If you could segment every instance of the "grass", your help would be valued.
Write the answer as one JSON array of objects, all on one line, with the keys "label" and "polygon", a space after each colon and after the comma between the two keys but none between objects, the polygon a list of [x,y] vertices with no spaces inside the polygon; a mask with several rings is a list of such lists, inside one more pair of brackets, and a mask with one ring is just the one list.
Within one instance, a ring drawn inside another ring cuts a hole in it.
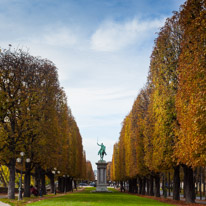
[{"label": "grass", "polygon": [[[26,198],[28,197],[24,197],[23,200],[19,201],[18,202],[18,197],[15,197],[14,201],[13,199],[4,198],[1,198],[0,201],[1,201],[8,204],[12,206],[25,206],[28,202],[33,201],[35,201],[35,199],[39,199],[39,197],[31,196],[33,197]],[[51,194],[49,195],[44,195],[44,197],[52,197],[56,195]]]},{"label": "grass", "polygon": [[124,206],[122,205],[133,206],[171,206],[170,204],[162,203],[155,200],[145,198],[118,192],[112,189],[113,193],[90,193],[91,190],[94,190],[94,188],[86,188],[84,191],[53,198],[31,203],[25,205],[32,206]]}]

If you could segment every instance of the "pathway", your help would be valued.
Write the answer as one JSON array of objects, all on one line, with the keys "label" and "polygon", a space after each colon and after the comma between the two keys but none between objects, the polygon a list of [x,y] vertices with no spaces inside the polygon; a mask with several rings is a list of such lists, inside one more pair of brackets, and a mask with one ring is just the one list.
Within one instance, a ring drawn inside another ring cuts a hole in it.
[{"label": "pathway", "polygon": [[[197,196],[195,200],[195,202],[201,204],[205,204],[206,206],[206,199],[204,196],[201,201],[199,196]],[[184,199],[183,195],[180,195],[180,199],[184,201],[185,201],[185,197]],[[173,199],[172,195],[173,195],[171,191],[171,196],[169,196],[166,198]],[[163,198],[163,195],[162,196]]]},{"label": "pathway", "polygon": [[[7,194],[1,194],[0,196],[0,200],[2,198],[7,198],[8,197]],[[8,204],[4,203],[0,201],[0,206],[11,206]]]},{"label": "pathway", "polygon": [[11,206],[8,204],[4,203],[0,201],[0,206]]}]

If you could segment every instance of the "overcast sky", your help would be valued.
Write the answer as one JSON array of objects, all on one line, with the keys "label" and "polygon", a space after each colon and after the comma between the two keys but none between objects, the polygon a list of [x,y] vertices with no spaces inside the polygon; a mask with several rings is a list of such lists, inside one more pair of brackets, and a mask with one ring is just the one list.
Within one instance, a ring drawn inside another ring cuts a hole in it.
[{"label": "overcast sky", "polygon": [[0,0],[0,48],[8,48],[8,44],[12,44],[13,48],[22,48],[29,51],[32,55],[48,59],[54,62],[58,69],[60,83],[65,89],[68,99],[68,103],[76,120],[82,136],[84,149],[86,150],[87,159],[91,161],[94,169],[96,169],[95,163],[99,158],[97,154],[99,149],[96,143],[98,138],[99,143],[103,142],[106,146],[107,155],[104,160],[111,162],[113,146],[118,140],[122,121],[131,109],[134,101],[140,90],[146,83],[149,66],[150,58],[156,36],[161,26],[163,26],[166,18],[172,16],[172,11],[178,10],[184,0],[68,0]]}]

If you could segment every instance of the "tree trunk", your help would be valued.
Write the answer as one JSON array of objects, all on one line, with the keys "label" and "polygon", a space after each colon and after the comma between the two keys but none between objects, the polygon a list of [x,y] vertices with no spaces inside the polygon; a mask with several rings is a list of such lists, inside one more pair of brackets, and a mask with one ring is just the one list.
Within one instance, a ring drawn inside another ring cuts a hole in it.
[{"label": "tree trunk", "polygon": [[168,196],[171,196],[171,183],[170,176],[170,172],[168,172]]},{"label": "tree trunk", "polygon": [[24,197],[30,197],[30,171],[28,171],[25,173],[24,180]]},{"label": "tree trunk", "polygon": [[75,179],[74,181],[74,186],[77,191],[77,184]]},{"label": "tree trunk", "polygon": [[138,193],[137,180],[137,178],[134,178],[134,193]]},{"label": "tree trunk", "polygon": [[10,173],[9,177],[8,192],[8,199],[15,199],[15,164],[16,160],[15,159],[11,159],[13,160],[10,160],[8,168],[9,168],[9,173]]},{"label": "tree trunk", "polygon": [[51,193],[54,193],[54,186],[55,188],[54,184],[55,184],[54,176],[53,173],[50,177],[49,175],[50,183],[50,189]]},{"label": "tree trunk", "polygon": [[72,178],[69,177],[68,180],[68,191],[72,191],[73,192],[72,182]]},{"label": "tree trunk", "polygon": [[45,176],[45,172],[42,168],[41,170],[41,189],[42,195],[46,195],[47,191],[46,193],[46,189]]},{"label": "tree trunk", "polygon": [[65,194],[66,192],[66,177],[63,177],[63,190]]},{"label": "tree trunk", "polygon": [[195,197],[197,195],[198,191],[198,179],[199,181],[198,172],[198,168],[195,168],[193,172],[193,175],[195,187]]},{"label": "tree trunk", "polygon": [[149,194],[150,196],[154,196],[154,188],[153,190],[154,186],[154,183],[153,185],[154,179],[152,175],[150,175],[150,179],[149,180],[150,182],[149,187],[150,185],[149,190]]},{"label": "tree trunk", "polygon": [[195,188],[193,176],[193,172],[192,168],[185,165],[183,167],[184,171],[185,183],[186,183],[185,188],[186,202],[189,203],[194,203],[195,201]]},{"label": "tree trunk", "polygon": [[25,163],[26,173],[25,171],[24,182],[24,197],[30,197],[30,186],[31,186],[30,184],[31,180],[31,176],[30,172],[31,170],[31,163]]},{"label": "tree trunk", "polygon": [[65,180],[66,188],[66,192],[70,191],[69,190],[69,177],[66,177]]},{"label": "tree trunk", "polygon": [[73,193],[73,176],[71,179],[71,190]]},{"label": "tree trunk", "polygon": [[202,176],[203,182],[203,193],[205,197],[205,201],[206,200],[206,196],[205,185],[205,168],[203,168],[203,178]]},{"label": "tree trunk", "polygon": [[37,189],[39,193],[40,190],[40,166],[37,165],[35,168],[35,186]]},{"label": "tree trunk", "polygon": [[183,187],[184,191],[184,198],[186,198],[186,191],[185,193],[186,189],[186,185],[187,183],[186,179],[186,175],[184,175],[184,183]]},{"label": "tree trunk", "polygon": [[142,179],[143,178],[139,177],[139,194],[142,194]]},{"label": "tree trunk", "polygon": [[129,193],[132,193],[132,179],[129,179]]},{"label": "tree trunk", "polygon": [[166,197],[168,196],[166,196],[166,192],[165,179],[165,174],[163,172],[162,181],[162,186],[163,196]]},{"label": "tree trunk", "polygon": [[180,200],[180,166],[178,165],[179,166],[175,166],[174,169],[173,184],[173,199],[176,200]]},{"label": "tree trunk", "polygon": [[143,177],[142,184],[142,195],[145,195],[145,191],[146,179],[147,178]]},{"label": "tree trunk", "polygon": [[58,191],[62,193],[63,191],[64,193],[63,182],[63,178],[62,177],[58,177]]},{"label": "tree trunk", "polygon": [[150,186],[150,182],[148,178],[146,178],[146,186],[147,184],[146,188],[147,186],[146,194],[149,195],[150,195],[150,191],[149,190]]},{"label": "tree trunk", "polygon": [[161,175],[157,174],[155,176],[155,195],[156,197],[160,197],[160,176]]},{"label": "tree trunk", "polygon": [[123,189],[123,181],[120,181],[120,190],[122,193]]},{"label": "tree trunk", "polygon": [[200,171],[199,178],[200,176],[199,185],[199,190],[200,196],[200,200],[202,200],[202,168],[200,167],[199,173]]}]

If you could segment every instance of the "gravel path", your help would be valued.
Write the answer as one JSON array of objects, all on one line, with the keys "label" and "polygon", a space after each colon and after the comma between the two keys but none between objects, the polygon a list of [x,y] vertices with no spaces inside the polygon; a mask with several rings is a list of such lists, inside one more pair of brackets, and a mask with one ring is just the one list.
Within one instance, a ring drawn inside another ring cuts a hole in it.
[{"label": "gravel path", "polygon": [[4,203],[0,201],[0,206],[11,206],[8,204]]}]

